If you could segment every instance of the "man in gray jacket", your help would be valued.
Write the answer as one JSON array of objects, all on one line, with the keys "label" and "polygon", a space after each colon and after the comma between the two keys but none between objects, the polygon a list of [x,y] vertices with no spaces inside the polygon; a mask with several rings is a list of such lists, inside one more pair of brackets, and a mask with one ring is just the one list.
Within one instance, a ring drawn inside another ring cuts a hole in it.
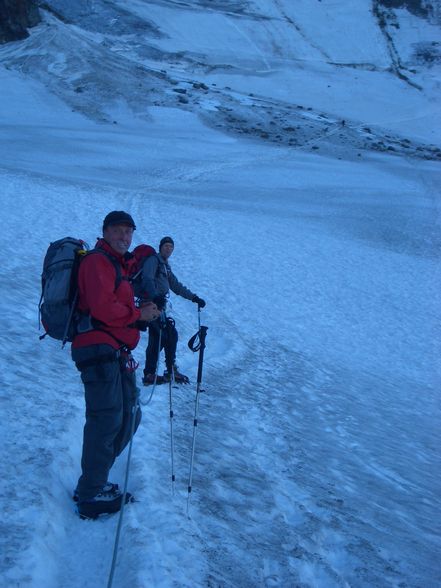
[{"label": "man in gray jacket", "polygon": [[179,372],[175,362],[178,334],[172,318],[166,316],[166,304],[170,289],[174,293],[197,304],[199,308],[203,308],[206,304],[204,300],[200,298],[180,282],[173,273],[168,261],[174,249],[174,242],[171,237],[167,236],[161,239],[158,253],[147,258],[142,269],[142,291],[146,293],[149,300],[154,301],[161,313],[161,317],[148,324],[149,334],[143,380],[144,385],[154,384],[160,350],[165,349],[166,370],[163,376],[156,375],[156,383],[163,383],[172,379],[177,382],[188,383],[188,377]]}]

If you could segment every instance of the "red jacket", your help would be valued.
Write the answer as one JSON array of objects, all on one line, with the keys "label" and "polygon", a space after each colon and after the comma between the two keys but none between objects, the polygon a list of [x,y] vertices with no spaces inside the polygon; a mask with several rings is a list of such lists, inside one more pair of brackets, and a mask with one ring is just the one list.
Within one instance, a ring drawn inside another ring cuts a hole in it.
[{"label": "red jacket", "polygon": [[97,329],[77,335],[73,340],[72,347],[76,348],[96,344],[108,344],[115,348],[125,344],[131,349],[135,348],[139,340],[139,330],[130,325],[139,319],[141,314],[139,309],[135,307],[133,289],[130,283],[124,278],[130,275],[133,261],[122,256],[112,249],[106,241],[100,238],[95,246],[105,251],[110,255],[117,259],[121,265],[121,281],[115,291],[116,270],[112,261],[102,254],[95,254],[87,255],[81,262],[78,276],[79,296],[78,307],[80,311],[88,313],[101,323]]}]

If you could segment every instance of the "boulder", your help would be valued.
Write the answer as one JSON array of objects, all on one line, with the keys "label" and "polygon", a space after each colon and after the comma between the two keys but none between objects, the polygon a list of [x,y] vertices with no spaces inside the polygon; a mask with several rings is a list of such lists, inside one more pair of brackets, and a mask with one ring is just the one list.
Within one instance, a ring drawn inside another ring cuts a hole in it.
[{"label": "boulder", "polygon": [[17,40],[23,39],[28,36],[28,28],[34,26],[40,22],[40,14],[35,0],[0,0],[0,43],[4,43]]}]

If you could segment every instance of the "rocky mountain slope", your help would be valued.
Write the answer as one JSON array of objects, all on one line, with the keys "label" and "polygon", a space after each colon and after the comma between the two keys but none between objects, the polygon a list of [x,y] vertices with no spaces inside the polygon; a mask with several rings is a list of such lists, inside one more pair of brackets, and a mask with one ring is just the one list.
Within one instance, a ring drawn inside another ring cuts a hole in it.
[{"label": "rocky mountain slope", "polygon": [[[169,1],[158,0],[123,2],[119,0],[80,0],[74,3],[63,0],[46,0],[41,6],[44,21],[27,40],[4,48],[2,58],[6,66],[37,79],[77,111],[104,123],[118,123],[112,111],[117,103],[127,104],[139,117],[147,118],[150,106],[167,106],[197,112],[204,122],[230,134],[344,158],[360,157],[366,152],[379,151],[425,159],[441,159],[440,143],[436,131],[424,132],[433,113],[440,117],[435,98],[440,89],[436,75],[441,63],[439,37],[440,11],[436,4],[419,0],[357,0],[350,8],[337,6],[328,0],[298,1],[295,6],[287,0]],[[377,85],[390,86],[390,100],[383,121],[369,116],[369,104],[377,98]],[[341,85],[352,88],[342,100]],[[248,83],[239,82],[245,73]]]}]

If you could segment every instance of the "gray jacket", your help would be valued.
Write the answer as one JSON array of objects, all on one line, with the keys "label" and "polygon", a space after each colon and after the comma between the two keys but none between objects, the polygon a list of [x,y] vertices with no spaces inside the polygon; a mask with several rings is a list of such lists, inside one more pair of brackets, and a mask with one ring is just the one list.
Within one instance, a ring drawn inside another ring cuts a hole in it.
[{"label": "gray jacket", "polygon": [[191,300],[194,298],[195,294],[182,284],[176,277],[172,271],[170,266],[166,260],[158,253],[147,258],[144,263],[142,271],[142,291],[147,293],[150,300],[154,300],[157,296],[166,296],[170,290],[176,294],[186,299]]}]

